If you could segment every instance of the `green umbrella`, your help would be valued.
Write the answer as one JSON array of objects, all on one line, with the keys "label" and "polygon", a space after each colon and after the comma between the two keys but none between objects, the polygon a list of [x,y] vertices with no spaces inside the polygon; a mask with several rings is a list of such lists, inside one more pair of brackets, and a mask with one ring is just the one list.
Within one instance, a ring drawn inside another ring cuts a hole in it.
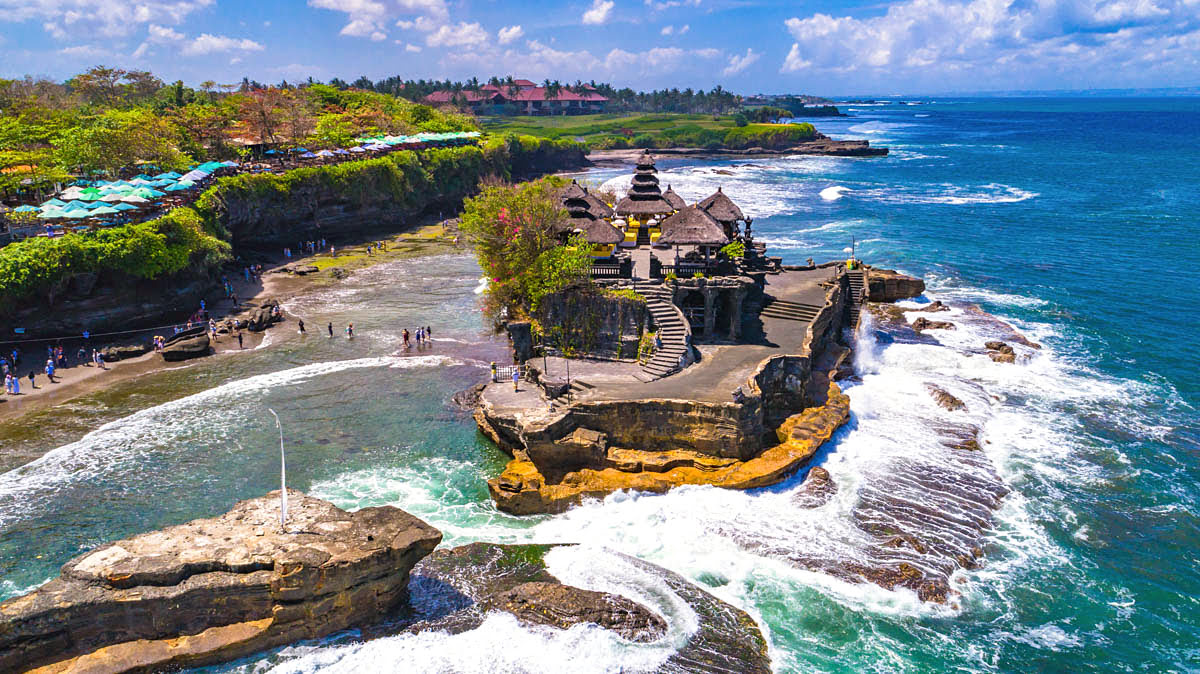
[{"label": "green umbrella", "polygon": [[93,217],[112,215],[118,214],[120,211],[112,207],[104,206],[93,210],[90,214]]},{"label": "green umbrella", "polygon": [[62,217],[69,219],[84,219],[92,217],[92,212],[84,210],[65,211]]}]

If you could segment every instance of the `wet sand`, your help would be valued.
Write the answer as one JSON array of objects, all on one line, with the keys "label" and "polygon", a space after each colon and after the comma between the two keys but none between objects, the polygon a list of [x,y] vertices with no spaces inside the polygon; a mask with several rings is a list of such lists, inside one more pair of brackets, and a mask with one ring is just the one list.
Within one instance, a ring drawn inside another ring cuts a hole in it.
[{"label": "wet sand", "polygon": [[[265,265],[262,276],[248,281],[240,274],[230,278],[239,301],[236,307],[226,298],[209,304],[210,315],[220,323],[272,299],[282,302],[292,297],[340,281],[325,271],[336,266],[348,272],[396,260],[447,252],[461,248],[452,241],[453,232],[447,233],[437,224],[426,224],[399,234],[364,240],[351,245],[335,244],[336,255],[324,252],[309,256],[286,259],[280,254],[273,265]],[[254,333],[243,329],[243,344],[239,349],[236,334],[219,335],[213,344],[213,354],[208,357],[181,362],[166,362],[154,350],[137,358],[104,364],[103,368],[90,364],[77,364],[75,355],[83,340],[64,340],[62,344],[70,366],[56,370],[55,382],[51,383],[43,371],[45,342],[22,348],[21,362],[17,369],[21,376],[21,395],[0,394],[0,422],[11,422],[31,413],[56,406],[81,396],[91,394],[132,378],[175,367],[201,365],[213,357],[227,357],[242,351],[252,351],[262,343],[267,332]],[[149,343],[154,334],[170,335],[160,328],[132,333],[124,339],[103,343],[108,346]],[[284,267],[309,264],[319,267],[322,272],[303,276],[286,273]],[[269,330],[296,333],[295,317],[287,316],[288,320]],[[388,250],[367,255],[366,245],[386,242]],[[30,387],[27,372],[36,366],[35,388]],[[306,326],[310,332],[319,330],[321,326]]]}]

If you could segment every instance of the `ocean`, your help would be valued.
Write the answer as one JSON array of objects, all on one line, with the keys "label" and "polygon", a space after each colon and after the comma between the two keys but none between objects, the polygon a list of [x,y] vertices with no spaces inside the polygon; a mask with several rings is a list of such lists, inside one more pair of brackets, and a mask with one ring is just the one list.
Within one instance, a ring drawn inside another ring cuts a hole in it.
[{"label": "ocean", "polygon": [[[484,483],[506,460],[448,400],[505,355],[504,341],[487,333],[477,306],[478,267],[465,254],[388,263],[286,304],[312,327],[334,322],[336,338],[276,328],[270,347],[139,378],[26,421],[26,428],[68,421],[93,428],[79,439],[0,427],[0,440],[46,444],[44,457],[0,476],[0,599],[45,583],[71,557],[103,542],[222,511],[279,485],[272,407],[282,418],[289,450],[289,485],[350,508],[393,503],[442,529],[448,546],[474,541],[586,543],[552,570],[582,587],[628,590],[640,581],[607,573],[614,549],[674,570],[752,615],[767,634],[776,671],[1184,671],[1200,669],[1200,506],[1196,484],[1200,478],[1200,361],[1192,351],[1200,302],[1200,226],[1200,99],[918,99],[905,104],[847,106],[850,117],[811,121],[834,138],[866,138],[893,151],[884,159],[801,157],[659,161],[660,179],[692,202],[721,187],[751,216],[756,237],[789,263],[845,257],[849,246],[866,262],[923,276],[929,291],[909,308],[939,298],[957,309],[930,317],[959,324],[926,340],[899,339],[885,324],[864,324],[849,392],[853,418],[816,457],[839,487],[833,500],[817,508],[798,507],[793,498],[802,477],[749,493],[688,486],[663,495],[619,494],[552,516],[514,518],[492,508]],[[277,649],[209,672],[407,671],[647,671],[663,660],[662,648],[625,642],[597,628],[534,629],[497,615],[472,633],[395,636],[360,644],[353,633]],[[945,605],[920,602],[912,592],[847,581],[820,568],[899,561],[949,573],[954,595]],[[1000,330],[976,305],[1045,347],[1014,364],[993,363],[980,348]],[[995,488],[1005,493],[981,536],[981,565],[963,570],[947,560],[980,523],[978,493]],[[926,551],[879,547],[871,526],[911,531],[939,544]],[[396,354],[400,330],[428,324],[434,327],[435,347],[412,357]],[[946,448],[943,435],[953,425],[978,430],[980,452]],[[966,402],[963,413],[940,409],[925,390],[932,383]],[[620,188],[628,171],[602,168],[583,178]],[[339,328],[352,320],[358,337],[347,342]]]}]

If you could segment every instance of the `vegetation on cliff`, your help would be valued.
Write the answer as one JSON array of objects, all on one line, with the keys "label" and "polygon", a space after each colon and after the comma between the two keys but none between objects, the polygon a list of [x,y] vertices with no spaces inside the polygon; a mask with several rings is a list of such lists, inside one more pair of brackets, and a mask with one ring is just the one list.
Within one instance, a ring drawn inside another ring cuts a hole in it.
[{"label": "vegetation on cliff", "polygon": [[475,248],[480,265],[490,280],[485,300],[485,309],[495,317],[506,311],[513,315],[527,316],[537,309],[542,298],[553,292],[588,279],[591,266],[590,249],[583,241],[576,239],[561,247],[558,234],[569,219],[559,197],[563,179],[548,177],[536,181],[515,185],[496,183],[486,185],[479,195],[466,200],[460,226]]},{"label": "vegetation on cliff", "polygon": [[[189,207],[177,208],[161,218],[142,223],[111,228],[92,234],[68,234],[56,238],[32,237],[0,248],[0,313],[40,303],[52,304],[74,275],[96,273],[109,279],[166,280],[181,273],[208,274],[230,258],[232,246],[257,242],[268,224],[276,236],[289,236],[288,230],[306,231],[320,203],[336,200],[350,209],[387,202],[399,212],[415,214],[440,204],[451,205],[474,192],[482,179],[493,177],[508,179],[575,163],[582,158],[582,147],[571,142],[511,136],[490,139],[480,146],[394,152],[379,158],[295,170],[280,174],[244,174],[219,179]],[[561,266],[555,263],[546,268],[548,274]]]}]

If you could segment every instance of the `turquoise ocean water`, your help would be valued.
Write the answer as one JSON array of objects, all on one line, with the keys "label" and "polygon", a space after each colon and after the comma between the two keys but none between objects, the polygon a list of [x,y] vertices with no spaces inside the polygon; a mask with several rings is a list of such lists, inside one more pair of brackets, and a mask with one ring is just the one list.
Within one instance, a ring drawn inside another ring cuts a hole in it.
[{"label": "turquoise ocean water", "polygon": [[[1200,529],[1198,517],[1200,367],[1194,353],[1200,194],[1200,99],[986,99],[849,107],[850,117],[816,122],[831,137],[867,138],[893,149],[884,159],[793,158],[660,162],[661,180],[692,201],[722,186],[753,218],[756,235],[789,262],[840,257],[853,240],[862,259],[926,277],[929,299],[982,306],[1046,347],[1016,366],[992,363],[979,349],[996,328],[960,310],[947,315],[961,327],[926,344],[897,341],[868,324],[858,358],[859,381],[847,385],[854,417],[817,458],[839,485],[837,497],[818,509],[797,508],[790,498],[800,479],[748,494],[692,487],[659,496],[617,495],[555,517],[513,518],[492,509],[482,481],[499,471],[506,458],[478,437],[468,417],[446,404],[453,393],[477,381],[504,345],[484,333],[473,292],[479,271],[465,255],[392,263],[358,274],[340,287],[288,303],[310,325],[356,323],[356,341],[275,331],[272,347],[150,376],[73,404],[103,426],[0,478],[0,596],[10,597],[46,581],[69,557],[105,541],[222,510],[278,485],[270,406],[288,429],[290,484],[349,508],[394,503],[444,530],[448,545],[478,540],[588,542],[584,554],[558,572],[581,585],[614,590],[630,583],[606,572],[605,547],[633,554],[683,574],[751,613],[767,631],[777,671],[1188,671],[1200,668]],[[498,615],[470,634],[399,636],[360,645],[353,636],[293,646],[216,669],[223,671],[637,671],[662,662],[662,650],[622,642],[598,630],[534,631]],[[922,604],[910,592],[842,581],[794,562],[799,557],[870,563],[879,557],[860,527],[865,505],[883,491],[953,521],[957,502],[920,489],[928,475],[960,483],[999,478],[1010,490],[983,539],[984,565],[953,574],[956,596],[946,606]],[[967,401],[966,421],[981,431],[984,462],[960,463],[938,443],[938,430],[957,418],[933,404],[923,387],[931,382]],[[434,325],[435,348],[414,357],[396,354],[399,331],[420,324]],[[626,171],[597,168],[586,177],[621,188]]]}]

